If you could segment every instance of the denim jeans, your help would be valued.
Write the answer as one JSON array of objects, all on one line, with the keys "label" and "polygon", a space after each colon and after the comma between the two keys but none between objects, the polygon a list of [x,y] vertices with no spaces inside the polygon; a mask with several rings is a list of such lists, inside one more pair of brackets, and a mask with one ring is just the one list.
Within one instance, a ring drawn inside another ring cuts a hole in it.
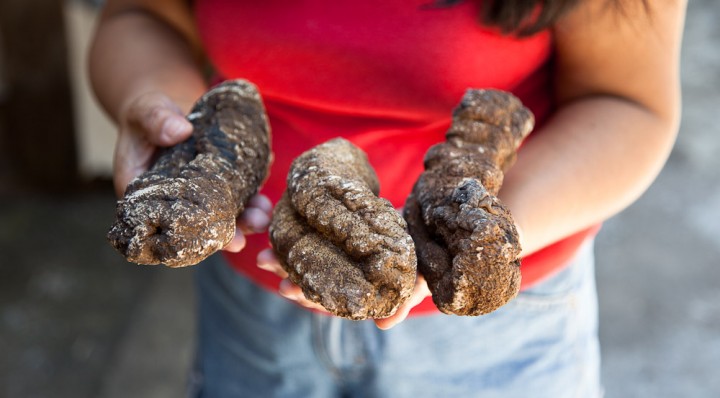
[{"label": "denim jeans", "polygon": [[198,268],[199,310],[198,348],[195,366],[190,376],[190,396],[197,398],[256,397],[410,397],[595,398],[601,395],[599,376],[599,347],[597,333],[597,305],[593,263],[592,242],[587,242],[572,262],[559,273],[523,292],[507,305],[488,315],[476,317],[449,316],[442,314],[411,317],[389,331],[378,330],[371,321],[352,321],[308,311],[291,302],[252,283],[229,267],[220,256],[212,257]]}]

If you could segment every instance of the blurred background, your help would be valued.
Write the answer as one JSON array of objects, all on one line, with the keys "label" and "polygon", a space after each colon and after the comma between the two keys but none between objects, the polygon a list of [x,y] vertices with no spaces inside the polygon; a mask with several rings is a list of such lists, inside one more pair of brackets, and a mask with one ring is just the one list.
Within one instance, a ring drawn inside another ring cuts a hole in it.
[{"label": "blurred background", "polygon": [[[194,302],[191,271],[129,265],[106,242],[104,236],[112,220],[115,201],[109,178],[115,131],[92,99],[85,76],[85,56],[99,1],[1,0],[0,5],[0,398],[69,397],[183,397],[185,375],[192,355],[194,328]],[[720,397],[720,266],[720,132],[717,120],[720,105],[720,3],[715,0],[690,0],[682,60],[684,107],[680,137],[664,170],[651,188],[636,204],[606,223],[597,240],[597,262],[604,382],[608,398]]]}]

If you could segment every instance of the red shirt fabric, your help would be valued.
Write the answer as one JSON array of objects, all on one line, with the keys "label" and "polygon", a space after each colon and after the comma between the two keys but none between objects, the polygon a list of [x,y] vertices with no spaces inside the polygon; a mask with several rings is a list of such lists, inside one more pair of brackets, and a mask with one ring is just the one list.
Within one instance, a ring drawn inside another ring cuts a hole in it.
[{"label": "red shirt fabric", "polygon": [[[537,124],[542,124],[552,111],[551,70],[552,38],[549,30],[524,39],[502,35],[495,29],[478,24],[478,1],[467,1],[451,7],[428,7],[429,0],[301,1],[275,0],[251,1],[223,0],[197,0],[194,7],[200,34],[211,61],[219,74],[226,78],[244,78],[257,85],[265,102],[272,131],[272,142],[275,159],[262,192],[275,203],[283,193],[290,162],[305,150],[340,135],[364,150],[378,175],[381,187],[380,195],[401,208],[423,168],[423,157],[430,145],[443,141],[453,110],[467,88],[494,88],[513,92],[535,115]],[[569,261],[585,239],[598,229],[591,227],[523,259],[521,268],[523,277],[522,288],[526,288],[558,270]],[[256,254],[269,246],[267,234],[249,236],[246,248],[240,254],[226,254],[233,267],[263,286],[276,291],[280,278],[256,267]],[[413,313],[438,311],[430,300],[425,300]]]}]

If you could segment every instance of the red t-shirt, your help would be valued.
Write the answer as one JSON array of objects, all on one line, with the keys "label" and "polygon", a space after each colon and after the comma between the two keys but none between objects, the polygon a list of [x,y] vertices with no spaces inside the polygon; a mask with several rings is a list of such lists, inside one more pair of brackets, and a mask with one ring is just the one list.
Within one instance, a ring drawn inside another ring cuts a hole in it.
[{"label": "red t-shirt", "polygon": [[[224,78],[244,78],[256,84],[263,96],[272,130],[272,142],[275,158],[269,178],[261,191],[275,203],[285,189],[286,175],[292,160],[307,149],[338,136],[348,139],[365,151],[380,180],[380,195],[401,208],[423,167],[423,157],[429,146],[444,140],[452,112],[467,88],[495,88],[513,92],[533,111],[538,125],[546,120],[552,110],[551,71],[552,36],[547,31],[522,39],[503,35],[478,23],[478,2],[467,1],[451,8],[426,7],[430,0],[300,1],[267,0],[257,1],[220,0],[198,0],[195,9],[201,38],[215,68]],[[591,227],[525,258],[522,263],[523,289],[558,270],[571,258],[585,238],[598,229]],[[238,270],[266,288],[276,290],[281,279],[256,267],[256,254],[269,246],[267,234],[249,236],[246,248],[240,254],[227,254],[228,259]],[[437,311],[431,301],[427,300],[412,312]]]}]

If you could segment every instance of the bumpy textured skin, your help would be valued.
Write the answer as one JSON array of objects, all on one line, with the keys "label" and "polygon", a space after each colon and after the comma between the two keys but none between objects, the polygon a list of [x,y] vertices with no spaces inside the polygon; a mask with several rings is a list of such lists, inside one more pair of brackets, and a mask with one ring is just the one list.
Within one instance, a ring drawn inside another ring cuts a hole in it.
[{"label": "bumpy textured skin", "polygon": [[362,151],[344,139],[334,139],[309,150],[293,161],[288,177],[287,189],[283,197],[275,207],[270,228],[270,238],[277,256],[292,282],[300,286],[306,298],[320,304],[327,310],[335,315],[355,320],[387,317],[393,314],[401,304],[409,298],[415,283],[417,268],[415,249],[411,238],[406,231],[406,223],[387,200],[378,197],[379,186],[377,178]]},{"label": "bumpy textured skin", "polygon": [[404,214],[417,249],[419,271],[426,279],[436,305],[444,313],[460,315],[481,315],[495,310],[517,295],[520,285],[519,254],[521,250],[516,229],[508,209],[498,201],[496,196],[502,184],[504,173],[515,161],[517,148],[533,127],[534,117],[512,94],[494,90],[468,90],[453,114],[453,122],[446,136],[446,142],[431,147],[425,156],[425,168],[406,203]]},{"label": "bumpy textured skin", "polygon": [[234,237],[236,217],[244,210],[245,203],[255,194],[267,175],[271,161],[270,132],[263,104],[256,88],[245,80],[226,81],[209,91],[198,100],[188,117],[195,129],[191,138],[162,152],[152,168],[130,183],[123,198],[117,202],[115,221],[108,234],[109,242],[130,261],[139,264],[163,264],[173,267],[194,265],[226,245]]}]

